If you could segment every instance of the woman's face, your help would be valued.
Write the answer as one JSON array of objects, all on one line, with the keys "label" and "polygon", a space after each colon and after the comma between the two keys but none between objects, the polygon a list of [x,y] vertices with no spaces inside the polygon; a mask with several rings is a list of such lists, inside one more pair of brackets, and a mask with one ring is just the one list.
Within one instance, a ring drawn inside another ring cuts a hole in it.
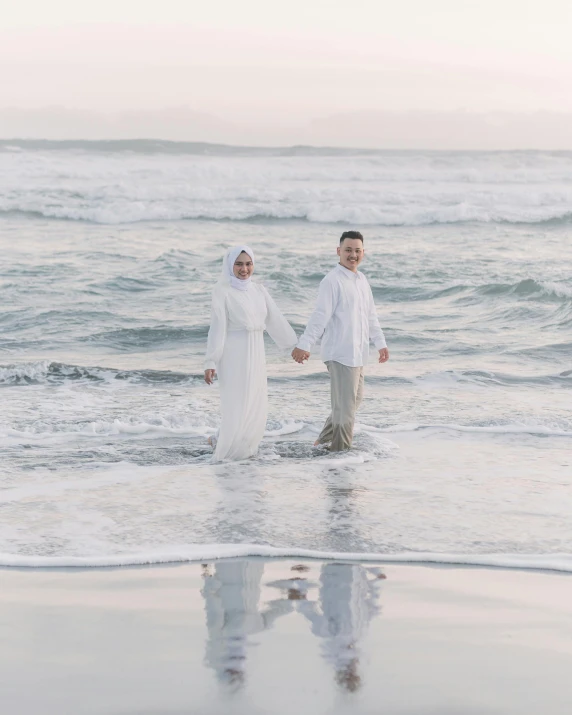
[{"label": "woman's face", "polygon": [[237,258],[234,264],[233,269],[234,274],[238,279],[243,280],[250,278],[253,273],[254,269],[254,265],[250,257],[246,252],[242,252]]}]

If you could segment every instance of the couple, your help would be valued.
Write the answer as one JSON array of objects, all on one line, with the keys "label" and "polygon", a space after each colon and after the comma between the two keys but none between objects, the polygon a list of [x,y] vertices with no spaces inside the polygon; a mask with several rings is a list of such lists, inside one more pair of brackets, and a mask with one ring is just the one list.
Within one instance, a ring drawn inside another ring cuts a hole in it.
[{"label": "couple", "polygon": [[369,283],[358,267],[364,256],[363,235],[356,231],[347,231],[342,234],[337,252],[339,263],[321,282],[316,307],[303,334],[299,340],[265,288],[251,279],[254,269],[254,254],[247,245],[229,248],[223,261],[222,275],[213,292],[210,327],[208,337],[204,379],[209,386],[218,372],[221,404],[221,425],[218,435],[210,439],[216,461],[245,459],[255,454],[264,434],[267,415],[267,384],[263,334],[265,328],[280,349],[292,349],[292,358],[300,364],[308,359],[313,345],[322,337],[321,355],[331,376],[331,413],[314,445],[330,445],[331,452],[349,449],[352,443],[355,413],[362,399],[364,372],[371,340],[379,353],[379,362],[384,363],[390,358],[383,333],[379,324]]}]

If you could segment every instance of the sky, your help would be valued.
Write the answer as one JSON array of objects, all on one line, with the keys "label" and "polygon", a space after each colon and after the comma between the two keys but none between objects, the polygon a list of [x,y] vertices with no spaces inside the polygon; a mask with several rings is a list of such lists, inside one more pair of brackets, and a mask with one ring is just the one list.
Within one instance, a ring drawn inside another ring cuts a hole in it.
[{"label": "sky", "polygon": [[[22,0],[3,6],[0,21],[0,136],[24,127],[28,133],[48,133],[125,134],[134,113],[153,114],[155,123],[143,125],[168,137],[171,117],[181,138],[186,120],[191,134],[200,132],[196,123],[213,121],[214,135],[236,139],[260,136],[261,140],[302,137],[312,123],[334,115],[367,112],[411,112],[528,113],[542,111],[572,113],[572,3],[568,0],[342,0],[290,0],[286,3],[263,0],[158,1],[98,0],[97,4],[63,0]],[[95,113],[109,118],[105,129]],[[204,116],[184,119],[185,112]]]}]

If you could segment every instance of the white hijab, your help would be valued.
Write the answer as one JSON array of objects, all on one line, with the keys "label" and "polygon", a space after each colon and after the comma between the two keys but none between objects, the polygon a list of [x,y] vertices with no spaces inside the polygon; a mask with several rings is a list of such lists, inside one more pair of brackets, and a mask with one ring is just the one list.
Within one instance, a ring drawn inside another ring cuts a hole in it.
[{"label": "white hijab", "polygon": [[233,270],[234,264],[239,255],[243,252],[247,254],[254,263],[254,255],[252,250],[249,246],[241,245],[240,246],[230,247],[227,251],[223,260],[221,283],[230,283],[231,286],[239,290],[245,291],[249,288],[251,281],[251,277],[243,280],[236,277]]}]

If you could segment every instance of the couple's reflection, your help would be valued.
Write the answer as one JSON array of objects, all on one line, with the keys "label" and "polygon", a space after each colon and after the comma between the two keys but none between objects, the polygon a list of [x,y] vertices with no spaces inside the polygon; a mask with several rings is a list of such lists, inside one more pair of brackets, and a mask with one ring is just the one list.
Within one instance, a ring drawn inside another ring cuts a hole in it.
[{"label": "couple's reflection", "polygon": [[249,637],[271,627],[276,619],[293,610],[291,601],[283,598],[269,602],[261,610],[260,605],[261,582],[264,570],[264,562],[255,560],[218,561],[214,566],[203,565],[204,582],[202,592],[205,600],[207,631],[205,662],[210,667],[214,669],[219,680],[232,684],[239,685],[244,681]]},{"label": "couple's reflection", "polygon": [[352,692],[357,690],[361,684],[361,677],[359,672],[360,642],[367,630],[371,620],[379,611],[379,578],[383,576],[378,568],[367,568],[360,564],[338,563],[328,563],[321,566],[319,593],[318,601],[304,600],[298,604],[298,610],[307,618],[311,625],[312,632],[321,639],[323,657],[334,669],[336,680],[339,685]]},{"label": "couple's reflection", "polygon": [[[205,602],[208,634],[205,661],[217,673],[218,680],[239,686],[245,678],[250,637],[271,627],[278,618],[296,611],[308,621],[312,633],[319,639],[323,658],[333,670],[338,684],[349,692],[358,690],[363,679],[360,670],[360,644],[372,619],[379,611],[379,588],[383,573],[379,567],[367,567],[358,563],[327,563],[309,562],[292,567],[289,577],[265,585],[275,589],[276,598],[260,604],[265,563],[262,559],[219,561],[203,568],[204,582],[202,592]],[[367,491],[354,483],[356,475],[352,469],[327,466],[324,473],[327,519],[326,536],[329,548],[336,551],[361,550],[364,542],[358,526],[364,522],[359,512]],[[223,498],[219,508],[230,518],[217,518],[221,531],[217,535],[220,541],[232,541],[238,528],[242,537],[258,541],[263,505],[257,502],[253,511],[251,498],[247,510],[244,502],[237,504],[234,486],[241,470],[225,470],[219,474]],[[231,524],[231,538],[226,538],[223,524]]]},{"label": "couple's reflection", "polygon": [[[360,652],[359,645],[372,619],[379,611],[379,580],[383,575],[378,567],[369,568],[355,563],[327,563],[320,566],[319,584],[313,583],[305,574],[308,567],[302,565],[291,568],[297,573],[289,578],[266,584],[279,590],[280,596],[260,606],[260,599],[264,562],[255,560],[218,561],[214,566],[203,566],[204,585],[202,591],[205,602],[208,635],[204,662],[216,672],[219,681],[238,686],[245,680],[249,637],[271,627],[278,618],[296,610],[309,621],[312,633],[320,639],[322,655],[334,671],[336,682],[347,691],[356,691],[362,682],[359,668]],[[317,598],[313,598],[317,587]]]},{"label": "couple's reflection", "polygon": [[[334,670],[337,683],[348,691],[355,692],[361,686],[360,661],[360,642],[366,632],[371,621],[379,611],[379,580],[385,578],[379,567],[367,567],[358,563],[328,563],[321,566],[318,601],[307,600],[299,604],[298,610],[311,622],[312,632],[321,639],[321,649],[324,658]],[[322,473],[326,483],[325,493],[328,507],[328,541],[333,549],[342,551],[353,550],[359,551],[363,543],[358,525],[362,523],[359,508],[364,489],[354,486],[354,470],[350,468],[334,469],[329,468]]]}]

